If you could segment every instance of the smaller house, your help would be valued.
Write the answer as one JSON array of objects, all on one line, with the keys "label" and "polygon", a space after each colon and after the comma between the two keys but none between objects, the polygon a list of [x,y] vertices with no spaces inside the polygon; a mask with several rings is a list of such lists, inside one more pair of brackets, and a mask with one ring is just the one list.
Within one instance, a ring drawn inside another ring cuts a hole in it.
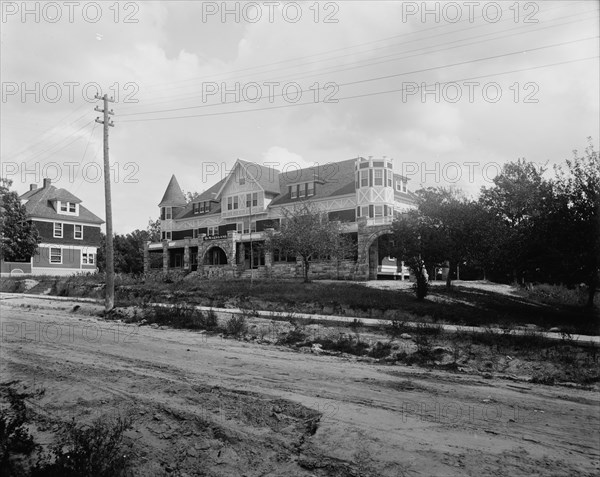
[{"label": "smaller house", "polygon": [[21,262],[3,262],[1,271],[3,275],[13,275],[19,273],[38,275],[67,275],[84,272],[97,272],[97,255],[100,244],[100,227],[104,221],[83,206],[80,199],[66,189],[53,187],[50,179],[44,179],[42,188],[31,183],[30,190],[20,196],[20,200],[25,206],[30,219],[40,233],[41,241],[34,256]]}]

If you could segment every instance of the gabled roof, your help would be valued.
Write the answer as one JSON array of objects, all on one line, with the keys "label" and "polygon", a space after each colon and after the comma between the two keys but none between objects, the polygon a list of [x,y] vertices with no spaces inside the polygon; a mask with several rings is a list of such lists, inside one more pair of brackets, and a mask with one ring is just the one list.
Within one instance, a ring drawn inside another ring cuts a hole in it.
[{"label": "gabled roof", "polygon": [[180,207],[185,206],[187,202],[174,174],[172,176],[166,190],[160,203],[159,202],[159,207],[167,206],[171,206]]},{"label": "gabled roof", "polygon": [[[29,216],[33,219],[39,218],[48,219],[53,219],[59,221],[81,222],[101,225],[104,221],[80,204],[81,200],[74,195],[64,189],[57,189],[54,185],[29,191],[20,196],[20,200],[26,200],[25,207]],[[79,203],[79,216],[59,214],[52,204],[54,200],[66,201]]]},{"label": "gabled roof", "polygon": [[82,201],[77,197],[65,189],[60,188],[62,189],[56,189],[56,190],[53,196],[48,200],[58,200],[62,202],[81,203]]},{"label": "gabled roof", "polygon": [[[220,213],[221,211],[220,201],[217,201],[216,196],[226,179],[223,179],[202,193],[191,202],[185,206],[186,207],[180,210],[174,218],[178,219],[196,217],[203,217],[212,215],[216,213]],[[215,201],[218,203],[211,207],[212,209],[209,213],[199,214],[193,214],[193,204],[206,201]]]},{"label": "gabled roof", "polygon": [[279,179],[280,171],[273,168],[250,162],[238,159],[238,162],[243,165],[248,175],[252,178],[262,187],[264,191],[276,194],[280,194],[280,186]]},{"label": "gabled roof", "polygon": [[222,183],[217,193],[217,198],[220,199],[222,193],[228,182],[236,176],[236,171],[238,167],[243,169],[244,173],[244,177],[248,178],[258,184],[266,193],[270,193],[276,195],[280,193],[279,179],[280,173],[278,170],[255,163],[242,160],[238,158],[231,171]]},{"label": "gabled roof", "polygon": [[279,175],[281,193],[270,205],[281,205],[298,202],[298,199],[291,199],[288,189],[289,185],[308,182],[316,180],[315,195],[310,197],[310,200],[320,199],[351,194],[355,192],[355,177],[354,168],[356,161],[354,158],[336,163],[326,162],[319,166],[286,172]]}]

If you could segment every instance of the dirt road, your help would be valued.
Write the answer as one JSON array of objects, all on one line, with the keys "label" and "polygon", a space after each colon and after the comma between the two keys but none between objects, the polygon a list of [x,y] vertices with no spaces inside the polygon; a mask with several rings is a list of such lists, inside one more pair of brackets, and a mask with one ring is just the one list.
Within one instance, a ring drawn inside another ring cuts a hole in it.
[{"label": "dirt road", "polygon": [[95,306],[65,302],[51,305],[42,301],[25,308],[16,300],[1,301],[1,382],[17,381],[16,387],[32,394],[27,403],[39,415],[33,430],[43,443],[52,439],[50,422],[73,417],[84,422],[94,417],[128,413],[134,426],[127,434],[128,452],[139,475],[300,476],[439,476],[596,475],[600,470],[600,395],[591,391],[487,379],[399,366],[375,365],[357,359],[296,352],[287,348],[243,342],[194,332],[112,323],[86,315]]}]

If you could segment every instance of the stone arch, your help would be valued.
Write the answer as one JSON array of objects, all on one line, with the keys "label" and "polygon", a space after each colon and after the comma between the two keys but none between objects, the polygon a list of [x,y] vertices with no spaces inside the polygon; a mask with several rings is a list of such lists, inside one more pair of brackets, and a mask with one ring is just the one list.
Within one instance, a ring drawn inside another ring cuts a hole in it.
[{"label": "stone arch", "polygon": [[394,234],[392,228],[386,228],[371,233],[366,237],[363,243],[363,253],[368,253],[368,251],[373,244],[379,237],[390,234]]},{"label": "stone arch", "polygon": [[201,263],[205,265],[228,265],[229,261],[228,255],[225,249],[219,245],[215,244],[216,245],[212,245],[205,250],[202,257]]},{"label": "stone arch", "polygon": [[362,265],[362,275],[365,279],[372,280],[377,279],[378,272],[378,268],[380,261],[379,253],[378,240],[384,236],[393,234],[393,228],[389,226],[371,227],[363,231],[359,240],[359,261]]}]

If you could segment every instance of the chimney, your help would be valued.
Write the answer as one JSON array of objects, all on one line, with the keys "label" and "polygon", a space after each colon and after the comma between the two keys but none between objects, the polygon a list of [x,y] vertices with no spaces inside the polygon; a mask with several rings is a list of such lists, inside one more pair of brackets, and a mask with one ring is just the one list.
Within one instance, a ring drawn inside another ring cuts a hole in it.
[{"label": "chimney", "polygon": [[47,188],[50,187],[51,183],[51,179],[47,178],[44,178],[43,181],[43,188]]},{"label": "chimney", "polygon": [[37,188],[37,184],[30,184],[30,191],[36,190]]}]

